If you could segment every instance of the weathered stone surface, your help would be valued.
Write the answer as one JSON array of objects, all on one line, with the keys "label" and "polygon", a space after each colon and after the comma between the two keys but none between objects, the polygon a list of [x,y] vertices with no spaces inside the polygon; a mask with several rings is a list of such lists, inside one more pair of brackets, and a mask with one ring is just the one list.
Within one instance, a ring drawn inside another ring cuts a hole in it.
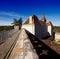
[{"label": "weathered stone surface", "polygon": [[9,58],[10,59],[38,59],[38,55],[37,55],[35,50],[28,37],[24,29],[21,31],[21,32],[18,40]]}]

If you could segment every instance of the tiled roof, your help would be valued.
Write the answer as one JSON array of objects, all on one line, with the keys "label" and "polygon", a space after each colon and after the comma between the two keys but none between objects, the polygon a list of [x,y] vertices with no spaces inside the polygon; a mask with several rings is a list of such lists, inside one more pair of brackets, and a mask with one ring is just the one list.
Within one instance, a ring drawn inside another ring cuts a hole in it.
[{"label": "tiled roof", "polygon": [[40,24],[46,26],[46,23],[40,20]]},{"label": "tiled roof", "polygon": [[25,22],[24,24],[29,24],[29,17]]},{"label": "tiled roof", "polygon": [[52,24],[50,20],[47,24],[47,26],[51,26]]},{"label": "tiled roof", "polygon": [[[30,20],[32,20],[32,24],[40,23],[38,17],[34,15],[32,15],[32,19]],[[28,18],[24,24],[29,24],[29,18]]]},{"label": "tiled roof", "polygon": [[42,42],[52,49],[59,54],[60,54],[60,45],[57,44],[48,39],[44,39],[46,40],[41,40]]},{"label": "tiled roof", "polygon": [[[44,15],[40,21],[36,15],[32,15],[31,17],[32,17],[31,21],[33,22],[31,23],[30,22],[30,17],[26,20],[24,24],[36,24],[40,24],[44,26],[52,26],[52,24],[50,20],[47,24],[46,21],[46,19]],[[44,20],[44,21],[43,22],[43,20]]]}]

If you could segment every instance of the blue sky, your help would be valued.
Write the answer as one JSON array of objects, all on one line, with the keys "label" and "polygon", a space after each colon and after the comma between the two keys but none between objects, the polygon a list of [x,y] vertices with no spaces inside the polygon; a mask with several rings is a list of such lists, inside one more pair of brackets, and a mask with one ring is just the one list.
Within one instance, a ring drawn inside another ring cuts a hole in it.
[{"label": "blue sky", "polygon": [[12,23],[14,18],[19,19],[21,16],[23,18],[23,22],[30,16],[34,14],[37,16],[38,16],[39,19],[41,19],[43,11],[45,16],[47,20],[47,21],[51,21],[52,22],[54,26],[60,26],[60,0],[0,0],[0,26],[3,25],[11,25],[11,23]]}]

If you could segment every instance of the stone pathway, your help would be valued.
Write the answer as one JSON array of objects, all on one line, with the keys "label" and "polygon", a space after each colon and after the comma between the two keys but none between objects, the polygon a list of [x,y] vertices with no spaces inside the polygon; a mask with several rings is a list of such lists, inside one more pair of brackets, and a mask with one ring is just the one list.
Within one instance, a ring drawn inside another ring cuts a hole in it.
[{"label": "stone pathway", "polygon": [[21,31],[21,32],[18,40],[9,58],[10,59],[39,59],[37,54],[33,46],[30,41],[30,39],[29,39],[27,34],[26,33],[24,29]]}]

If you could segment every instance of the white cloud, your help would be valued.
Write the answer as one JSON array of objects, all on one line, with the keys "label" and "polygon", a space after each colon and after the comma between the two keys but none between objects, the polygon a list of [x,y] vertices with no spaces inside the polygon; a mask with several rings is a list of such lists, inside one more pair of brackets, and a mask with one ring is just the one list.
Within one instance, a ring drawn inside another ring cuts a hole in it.
[{"label": "white cloud", "polygon": [[5,16],[16,17],[25,17],[21,15],[14,12],[0,12],[0,15]]},{"label": "white cloud", "polygon": [[3,25],[13,25],[11,23],[13,22],[11,18],[5,17],[0,17],[0,26]]},{"label": "white cloud", "polygon": [[18,14],[14,12],[0,12],[0,25],[11,25],[12,21],[13,23],[13,18],[19,19],[21,16],[23,21],[25,21],[27,18],[27,16],[25,16]]}]

